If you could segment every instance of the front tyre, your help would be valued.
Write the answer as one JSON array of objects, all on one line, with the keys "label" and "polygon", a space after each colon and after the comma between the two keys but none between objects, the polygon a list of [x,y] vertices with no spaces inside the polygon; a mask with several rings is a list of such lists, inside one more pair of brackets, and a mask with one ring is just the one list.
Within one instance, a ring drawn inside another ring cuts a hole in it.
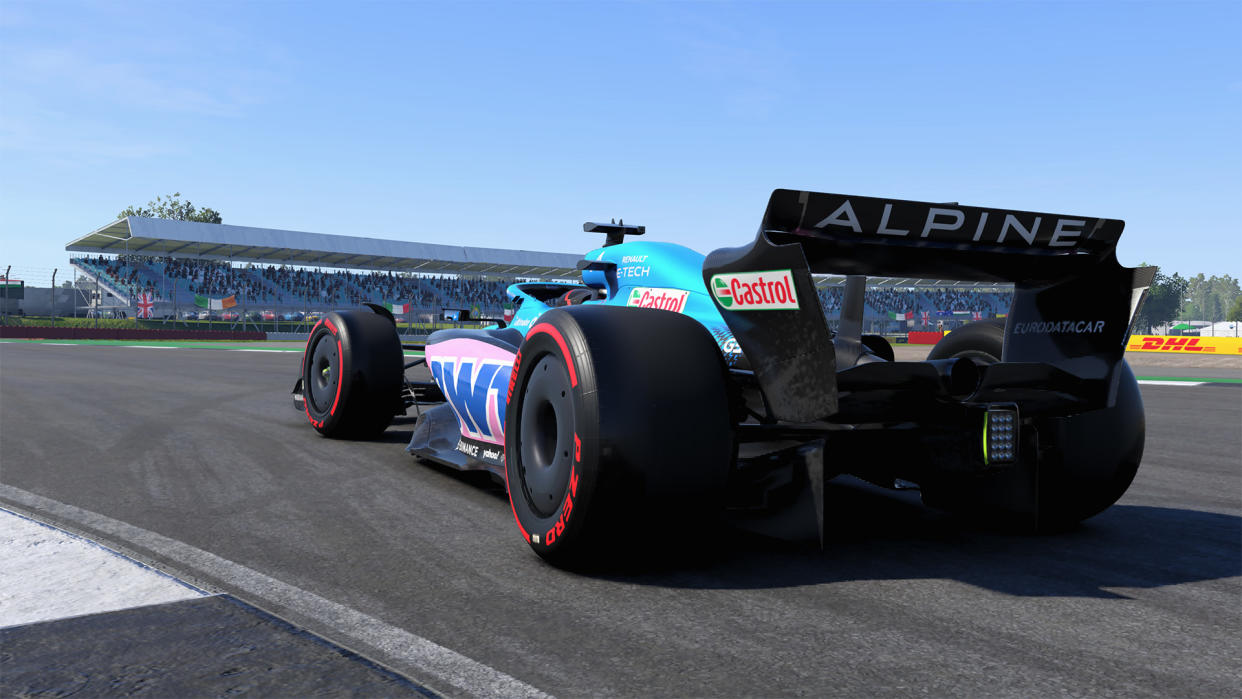
[{"label": "front tyre", "polygon": [[338,438],[372,438],[383,432],[391,422],[399,404],[403,377],[403,355],[401,345],[392,322],[374,312],[360,311],[331,311],[312,329],[303,358],[302,366],[304,409],[309,422],[322,436]]},{"label": "front tyre", "polygon": [[590,305],[550,310],[531,328],[515,359],[506,417],[506,477],[511,504],[521,535],[538,554],[555,565],[571,567],[592,563],[621,550],[640,552],[681,538],[687,529],[711,520],[722,508],[725,479],[734,451],[724,363],[712,336],[694,319],[669,311]]}]

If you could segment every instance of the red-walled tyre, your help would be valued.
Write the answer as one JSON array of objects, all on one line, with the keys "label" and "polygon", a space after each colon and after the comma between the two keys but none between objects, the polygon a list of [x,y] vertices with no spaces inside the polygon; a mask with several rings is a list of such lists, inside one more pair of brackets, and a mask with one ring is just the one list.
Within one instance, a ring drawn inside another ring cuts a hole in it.
[{"label": "red-walled tyre", "polygon": [[338,438],[372,438],[383,432],[389,425],[400,404],[404,359],[399,338],[391,321],[370,311],[329,312],[312,330],[302,361],[302,380],[305,414],[312,425],[323,436]]},{"label": "red-walled tyre", "polygon": [[521,534],[535,552],[555,565],[571,567],[598,562],[612,553],[658,547],[694,528],[682,525],[712,521],[722,508],[725,481],[734,452],[725,367],[713,337],[696,321],[680,314],[659,310],[587,305],[547,311],[530,330],[514,362],[506,419],[506,476],[511,506]]}]

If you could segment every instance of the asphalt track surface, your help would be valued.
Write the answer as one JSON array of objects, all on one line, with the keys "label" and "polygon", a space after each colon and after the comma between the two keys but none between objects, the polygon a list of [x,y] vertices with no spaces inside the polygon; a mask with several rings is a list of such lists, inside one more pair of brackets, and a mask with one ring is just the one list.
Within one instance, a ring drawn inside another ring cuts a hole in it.
[{"label": "asphalt track surface", "polygon": [[[661,695],[689,696],[884,695],[1024,696],[1057,694],[1094,695],[1238,696],[1242,685],[1242,385],[1143,386],[1148,422],[1146,457],[1133,486],[1119,504],[1070,533],[1045,537],[990,534],[921,506],[916,495],[887,493],[854,483],[829,484],[826,550],[725,533],[718,542],[635,571],[581,576],[546,566],[520,541],[502,490],[485,482],[417,462],[403,451],[413,420],[401,420],[377,443],[321,440],[292,408],[289,394],[298,366],[298,354],[22,344],[0,344],[0,504],[105,543],[209,591],[228,594],[429,688],[446,694]],[[400,682],[386,675],[384,683],[322,689],[330,693],[396,692]],[[1138,367],[1138,375],[1186,376],[1188,372]],[[11,673],[24,659],[1,653]],[[1233,369],[1208,374],[1238,378]],[[219,690],[204,679],[203,694]]]}]

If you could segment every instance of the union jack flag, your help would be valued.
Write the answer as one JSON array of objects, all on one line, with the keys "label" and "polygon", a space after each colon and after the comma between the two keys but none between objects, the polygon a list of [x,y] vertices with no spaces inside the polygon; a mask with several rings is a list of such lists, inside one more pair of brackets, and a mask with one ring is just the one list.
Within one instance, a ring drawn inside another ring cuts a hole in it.
[{"label": "union jack flag", "polygon": [[153,318],[154,298],[152,292],[142,292],[137,297],[137,317],[141,319],[149,319]]},{"label": "union jack flag", "polygon": [[930,312],[924,309],[921,313],[922,320],[924,324],[927,324],[929,320]]},{"label": "union jack flag", "polygon": [[978,311],[974,311],[972,316],[973,320],[977,321],[982,319],[982,312]]}]

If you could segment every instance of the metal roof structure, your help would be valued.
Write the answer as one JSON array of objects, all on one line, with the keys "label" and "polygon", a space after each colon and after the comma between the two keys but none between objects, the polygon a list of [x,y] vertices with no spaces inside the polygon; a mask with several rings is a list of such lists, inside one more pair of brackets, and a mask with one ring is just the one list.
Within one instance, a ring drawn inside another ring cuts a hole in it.
[{"label": "metal roof structure", "polygon": [[196,222],[132,217],[114,221],[68,243],[65,250],[73,252],[183,257],[221,261],[377,270],[426,274],[449,274],[523,276],[547,278],[578,276],[576,265],[581,256],[572,254],[457,246]]}]

